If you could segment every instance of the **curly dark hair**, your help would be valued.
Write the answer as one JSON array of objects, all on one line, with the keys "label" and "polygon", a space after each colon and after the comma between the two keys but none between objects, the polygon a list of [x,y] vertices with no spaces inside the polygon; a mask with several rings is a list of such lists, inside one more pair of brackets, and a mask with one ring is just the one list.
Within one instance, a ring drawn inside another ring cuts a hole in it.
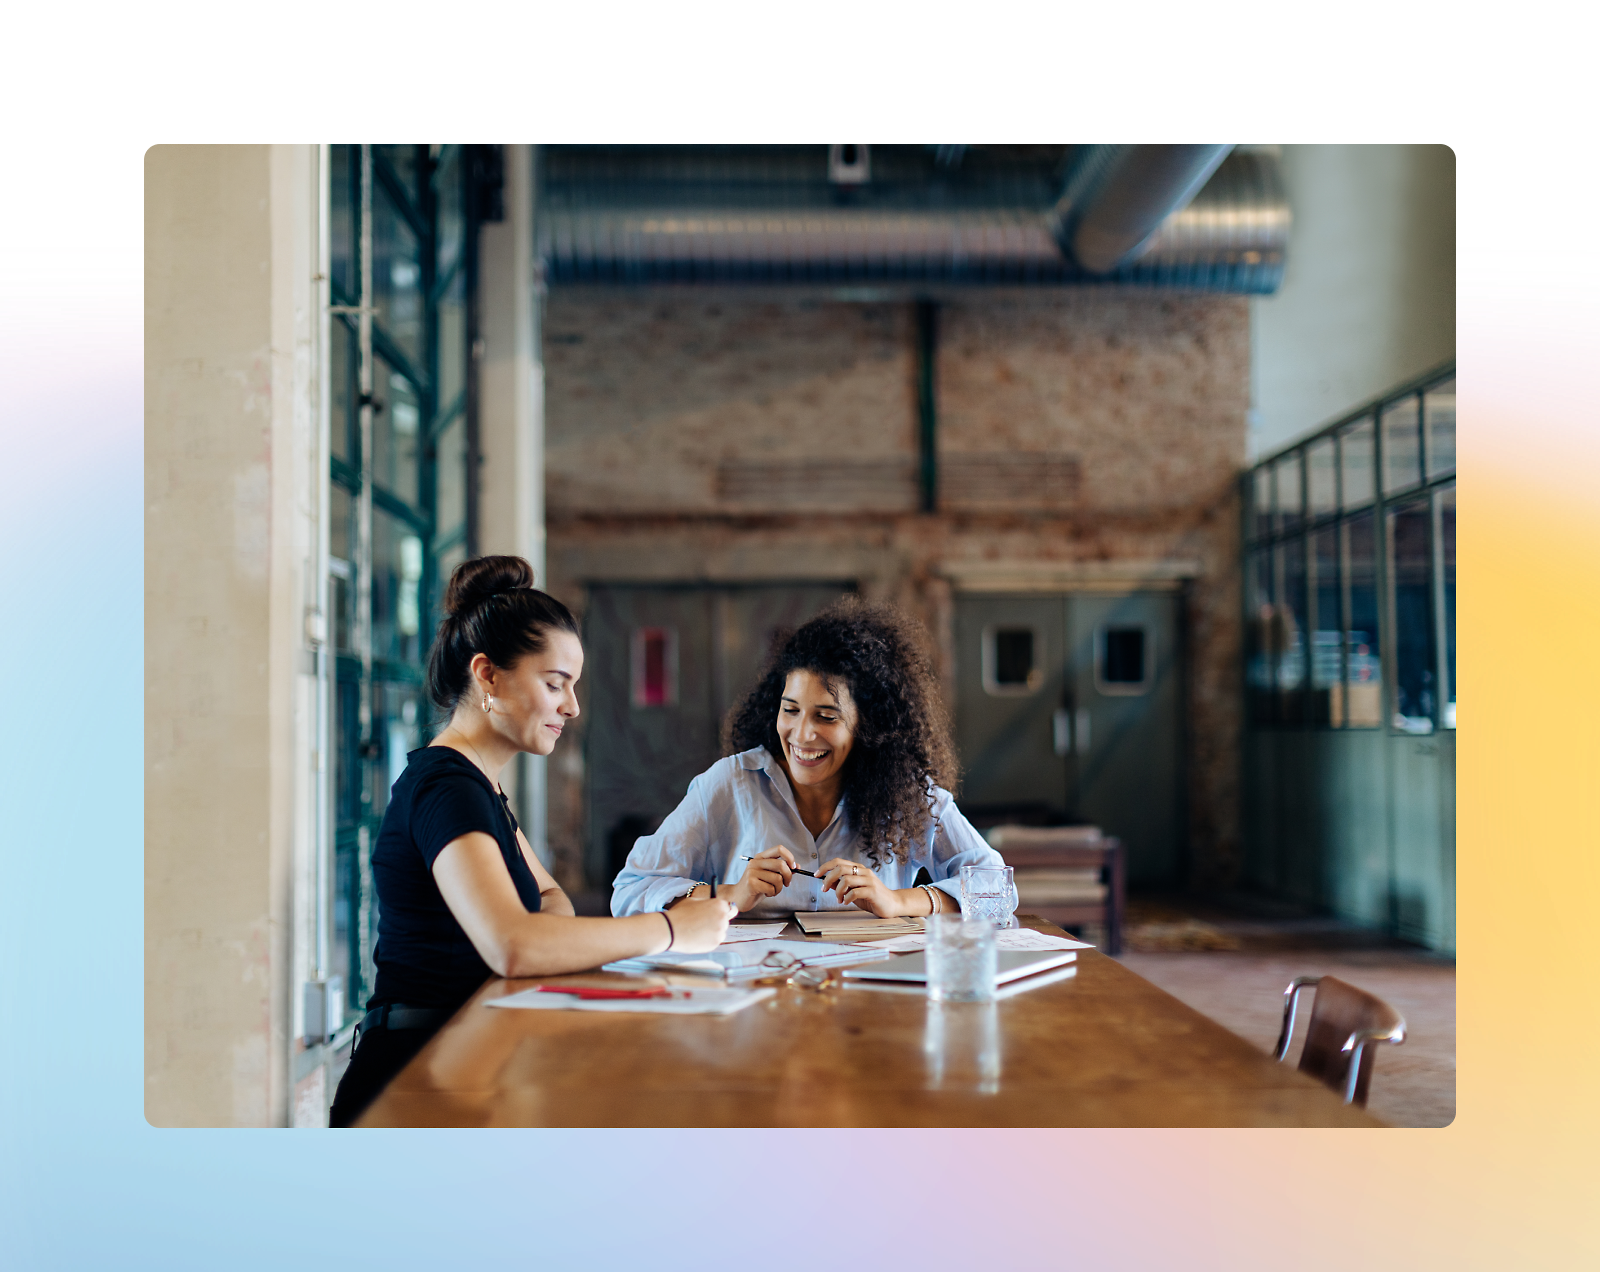
[{"label": "curly dark hair", "polygon": [[908,858],[911,844],[925,836],[931,823],[932,787],[954,788],[958,771],[947,717],[930,667],[919,646],[916,625],[900,611],[887,604],[870,604],[848,595],[788,635],[782,633],[756,687],[730,715],[726,739],[731,753],[761,746],[781,761],[782,751],[776,727],[784,685],[790,672],[804,670],[820,676],[833,692],[843,683],[857,707],[853,743],[842,777],[846,813],[874,862]]}]

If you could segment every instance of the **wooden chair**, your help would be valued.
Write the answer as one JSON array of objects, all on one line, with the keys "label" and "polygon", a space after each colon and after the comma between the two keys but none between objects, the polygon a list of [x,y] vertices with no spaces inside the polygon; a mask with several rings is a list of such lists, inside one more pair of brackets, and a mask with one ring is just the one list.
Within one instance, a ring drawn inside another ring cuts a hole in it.
[{"label": "wooden chair", "polygon": [[1296,977],[1285,990],[1283,1023],[1274,1058],[1282,1062],[1290,1047],[1299,995],[1306,988],[1316,987],[1307,1037],[1298,1067],[1340,1093],[1347,1104],[1366,1106],[1374,1053],[1368,1044],[1383,1042],[1398,1045],[1406,1039],[1406,1023],[1399,1013],[1379,998],[1334,977]]},{"label": "wooden chair", "polygon": [[1093,922],[1105,927],[1105,954],[1120,955],[1126,886],[1124,856],[1119,839],[1103,836],[1096,827],[1024,827],[1007,825],[994,828],[989,836],[1006,863],[1015,869],[1019,889],[1022,893],[1028,870],[1094,870],[1100,882],[1097,898],[1058,903],[1019,900],[1019,913],[1029,913],[1063,927]]}]

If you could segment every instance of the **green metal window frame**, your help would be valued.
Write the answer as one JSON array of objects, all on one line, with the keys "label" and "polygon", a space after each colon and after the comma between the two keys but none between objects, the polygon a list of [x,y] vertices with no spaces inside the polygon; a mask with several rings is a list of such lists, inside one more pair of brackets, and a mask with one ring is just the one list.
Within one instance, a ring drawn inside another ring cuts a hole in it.
[{"label": "green metal window frame", "polygon": [[[1252,569],[1260,553],[1271,552],[1274,598],[1285,596],[1285,563],[1294,553],[1305,581],[1305,634],[1299,709],[1285,708],[1280,674],[1283,651],[1270,648],[1245,654],[1244,684],[1249,695],[1264,674],[1273,688],[1273,713],[1253,723],[1268,728],[1326,728],[1377,727],[1399,733],[1454,729],[1453,636],[1447,615],[1442,521],[1443,496],[1456,484],[1453,444],[1450,464],[1430,473],[1433,445],[1426,396],[1456,379],[1453,359],[1252,464],[1241,476],[1242,540],[1241,568],[1243,613],[1247,632],[1253,619],[1256,584]],[[1390,517],[1397,508],[1424,504],[1429,517],[1431,661],[1434,691],[1426,729],[1419,727],[1422,717],[1408,716],[1399,724],[1397,663],[1400,628],[1391,558]],[[1351,625],[1349,525],[1368,514],[1373,519],[1381,693],[1380,723],[1375,727],[1349,724],[1350,650],[1345,636]],[[1344,724],[1313,719],[1312,700],[1315,633],[1320,630],[1315,535],[1331,526],[1337,535],[1339,674],[1346,704]],[[1417,479],[1390,487],[1385,415],[1414,401]],[[1372,430],[1372,498],[1345,502],[1345,446],[1352,429],[1369,422]],[[1331,439],[1333,447],[1333,510],[1316,512],[1312,506],[1310,458],[1313,449]],[[1277,476],[1284,466],[1298,474],[1298,499],[1279,500]],[[1266,660],[1252,667],[1252,657]]]},{"label": "green metal window frame", "polygon": [[[421,697],[424,663],[440,600],[442,558],[475,552],[477,505],[476,339],[477,233],[484,208],[484,146],[331,146],[332,171],[345,173],[330,189],[333,254],[351,267],[344,274],[353,292],[331,270],[329,319],[354,346],[357,358],[342,382],[328,385],[345,421],[344,458],[330,457],[330,481],[350,497],[354,523],[348,560],[338,560],[329,572],[345,580],[350,614],[333,629],[348,633],[348,646],[333,650],[333,853],[331,893],[336,948],[343,948],[344,962],[331,970],[346,977],[347,1019],[358,1016],[373,988],[377,911],[370,856],[387,801],[396,699]],[[411,283],[398,283],[391,267],[390,295],[408,287],[420,324],[420,360],[380,318],[375,280],[374,211],[380,200],[416,239],[419,270]],[[383,405],[374,380],[380,363],[401,381],[417,406],[414,492],[388,488],[374,468],[379,429],[394,447],[397,424],[378,418]],[[420,545],[420,573],[384,599],[401,651],[375,649],[374,513],[389,517]],[[439,525],[441,465],[439,440],[460,420],[466,433],[458,477],[464,497],[463,514],[455,524]],[[458,285],[456,302],[464,309],[454,348],[447,347],[440,306]],[[439,402],[443,358],[454,358],[461,386],[448,403]],[[399,724],[421,743],[426,741],[427,712],[421,704]],[[414,586],[414,615],[401,622],[402,592]],[[458,214],[448,229],[440,214],[448,199]],[[450,262],[441,270],[441,253],[449,248]]]}]

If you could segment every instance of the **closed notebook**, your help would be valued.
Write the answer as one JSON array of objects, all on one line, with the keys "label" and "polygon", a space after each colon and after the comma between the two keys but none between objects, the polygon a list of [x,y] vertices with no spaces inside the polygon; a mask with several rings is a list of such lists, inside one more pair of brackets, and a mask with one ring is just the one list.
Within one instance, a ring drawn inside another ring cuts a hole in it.
[{"label": "closed notebook", "polygon": [[[996,984],[1001,985],[1039,972],[1076,962],[1077,950],[1048,949],[1044,950],[1001,950],[996,953]],[[927,979],[925,953],[899,955],[888,964],[847,968],[843,974],[848,979],[884,981],[925,984]]]}]

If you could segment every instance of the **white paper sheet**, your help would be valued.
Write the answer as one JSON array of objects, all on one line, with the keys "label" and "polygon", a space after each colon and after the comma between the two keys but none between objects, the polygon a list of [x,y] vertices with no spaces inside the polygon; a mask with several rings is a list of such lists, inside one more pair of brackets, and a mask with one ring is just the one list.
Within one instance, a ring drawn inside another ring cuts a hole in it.
[{"label": "white paper sheet", "polygon": [[758,940],[773,939],[778,937],[786,925],[783,921],[768,923],[754,923],[730,925],[722,945]]},{"label": "white paper sheet", "polygon": [[1068,937],[1058,936],[1027,928],[999,930],[996,937],[997,948],[1004,950],[1078,949],[1095,948],[1088,943]]},{"label": "white paper sheet", "polygon": [[602,999],[586,1000],[570,995],[528,990],[489,1001],[486,1006],[526,1009],[555,1009],[608,1012],[633,1012],[675,1014],[730,1014],[772,996],[776,991],[770,988],[756,989],[709,987],[675,991],[672,998]]}]

